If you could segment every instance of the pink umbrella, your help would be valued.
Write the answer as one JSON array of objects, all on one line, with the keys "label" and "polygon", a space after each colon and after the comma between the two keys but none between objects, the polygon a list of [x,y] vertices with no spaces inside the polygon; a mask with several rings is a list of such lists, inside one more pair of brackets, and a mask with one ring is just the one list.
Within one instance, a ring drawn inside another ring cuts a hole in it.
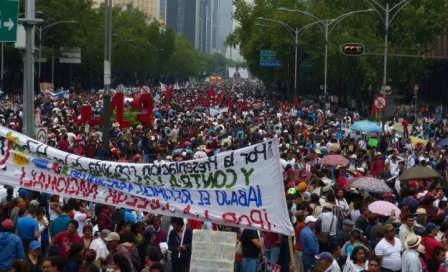
[{"label": "pink umbrella", "polygon": [[391,190],[386,184],[383,180],[380,180],[372,177],[360,176],[361,177],[357,177],[349,179],[346,183],[343,188],[347,190],[351,188],[356,188],[362,191],[368,192],[371,193],[378,193],[391,192]]},{"label": "pink umbrella", "polygon": [[332,166],[341,165],[345,165],[349,163],[349,160],[344,157],[340,155],[328,155],[324,157],[323,158],[320,162],[321,165],[327,165]]},{"label": "pink umbrella", "polygon": [[393,209],[395,212],[395,216],[399,216],[401,214],[401,210],[398,207],[391,203],[386,201],[375,201],[368,206],[369,210],[373,213],[380,214],[378,215],[390,216]]}]

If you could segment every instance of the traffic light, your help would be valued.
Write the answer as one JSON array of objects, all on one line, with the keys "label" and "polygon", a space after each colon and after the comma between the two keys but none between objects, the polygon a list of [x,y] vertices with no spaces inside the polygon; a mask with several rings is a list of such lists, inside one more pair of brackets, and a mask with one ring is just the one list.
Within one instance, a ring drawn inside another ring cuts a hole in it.
[{"label": "traffic light", "polygon": [[365,52],[365,48],[363,44],[357,43],[347,43],[342,45],[342,53],[347,56],[360,56],[364,54]]}]

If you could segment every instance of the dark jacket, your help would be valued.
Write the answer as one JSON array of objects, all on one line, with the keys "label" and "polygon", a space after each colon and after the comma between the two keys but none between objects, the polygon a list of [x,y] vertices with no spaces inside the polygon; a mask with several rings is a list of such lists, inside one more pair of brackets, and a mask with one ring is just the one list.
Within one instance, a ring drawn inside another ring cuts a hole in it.
[{"label": "dark jacket", "polygon": [[111,231],[115,231],[113,229],[113,222],[111,213],[105,208],[102,210],[101,210],[97,216],[97,220],[99,231],[102,231],[103,229],[107,229]]},{"label": "dark jacket", "polygon": [[192,231],[188,228],[187,228],[184,235],[183,244],[186,248],[186,250],[182,252],[180,258],[178,256],[177,248],[180,246],[181,238],[179,238],[176,231],[175,230],[171,230],[169,234],[169,239],[168,248],[172,253],[171,257],[172,263],[176,263],[180,262],[185,263],[190,263],[191,253],[192,235]]}]

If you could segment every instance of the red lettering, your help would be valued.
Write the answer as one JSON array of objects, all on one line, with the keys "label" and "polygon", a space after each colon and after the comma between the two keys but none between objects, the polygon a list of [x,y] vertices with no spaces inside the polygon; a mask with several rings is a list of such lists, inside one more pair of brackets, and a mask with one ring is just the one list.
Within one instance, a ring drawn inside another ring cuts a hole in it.
[{"label": "red lettering", "polygon": [[184,214],[190,214],[190,205],[187,205],[187,206],[183,211]]},{"label": "red lettering", "polygon": [[98,125],[98,120],[94,119],[93,116],[91,108],[91,106],[87,105],[83,105],[81,109],[81,114],[80,123],[83,124],[89,123],[91,125]]},{"label": "red lettering", "polygon": [[133,196],[131,196],[131,199],[134,201],[132,202],[128,201],[124,204],[134,207],[135,207],[137,203],[137,198]]},{"label": "red lettering", "polygon": [[[111,190],[113,189],[108,188],[108,194],[105,198],[105,202],[108,203],[115,203],[116,193],[116,191]],[[109,199],[112,199],[112,201],[109,201]]]},{"label": "red lettering", "polygon": [[161,207],[159,199],[152,199],[149,205],[151,206],[149,207],[153,210],[156,210],[160,208]]},{"label": "red lettering", "polygon": [[20,177],[20,181],[19,184],[22,185],[23,184],[23,180],[26,175],[25,169],[26,168],[22,167],[22,173]]},{"label": "red lettering", "polygon": [[90,183],[88,184],[89,192],[86,196],[87,196],[91,194],[93,194],[92,198],[95,200],[98,194],[98,185],[94,184],[90,184]]},{"label": "red lettering", "polygon": [[138,199],[143,202],[139,204],[137,204],[137,208],[139,209],[146,210],[149,204],[149,201],[147,199],[139,197]]},{"label": "red lettering", "polygon": [[207,210],[205,210],[204,214],[204,218],[207,219],[209,219],[209,211]]},{"label": "red lettering", "polygon": [[[116,111],[116,119],[119,124],[121,129],[126,128],[130,126],[130,121],[126,120],[124,120],[124,114],[123,116],[124,110],[124,94],[120,92],[115,94],[111,100],[110,109],[110,113],[112,113],[115,109]],[[101,117],[100,120],[100,124],[103,124],[103,117]]]},{"label": "red lettering", "polygon": [[244,215],[239,216],[238,221],[240,222],[237,224],[244,224],[243,221],[243,220],[247,220],[246,221],[247,226],[252,226],[252,222],[251,221],[247,215],[243,214]]},{"label": "red lettering", "polygon": [[262,216],[260,210],[251,210],[250,213],[250,217],[251,221],[255,224],[257,224],[261,226],[261,228],[264,228],[264,224]]},{"label": "red lettering", "polygon": [[265,209],[263,209],[264,216],[265,218],[266,223],[267,221],[267,226],[268,230],[271,230],[271,224],[269,220],[268,219],[268,215]]},{"label": "red lettering", "polygon": [[117,198],[115,200],[115,204],[119,204],[124,203],[127,199],[128,198],[126,194],[125,196],[122,192],[118,192],[117,194]]},{"label": "red lettering", "polygon": [[234,223],[239,224],[239,223],[236,217],[236,214],[232,212],[227,212],[222,215],[222,220],[225,222],[230,223]]}]

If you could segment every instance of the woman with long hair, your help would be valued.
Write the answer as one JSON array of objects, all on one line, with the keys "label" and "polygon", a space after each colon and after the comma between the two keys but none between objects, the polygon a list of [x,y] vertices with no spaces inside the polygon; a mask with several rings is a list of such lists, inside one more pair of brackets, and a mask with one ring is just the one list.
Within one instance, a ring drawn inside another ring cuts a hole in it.
[{"label": "woman with long hair", "polygon": [[367,257],[368,253],[364,247],[362,246],[358,246],[353,249],[353,250],[349,258],[348,257],[344,267],[343,272],[358,272],[369,269],[368,268],[368,262],[369,264]]},{"label": "woman with long hair", "polygon": [[49,221],[46,216],[46,214],[44,208],[39,206],[37,209],[36,214],[36,218],[35,218],[38,223],[40,236],[39,236],[38,240],[40,243],[40,252],[42,257],[46,256],[47,251],[49,244],[49,235],[48,233]]},{"label": "woman with long hair", "polygon": [[125,272],[132,271],[129,261],[121,254],[116,254],[115,256],[114,254],[113,260],[114,264],[113,265],[113,272]]},{"label": "woman with long hair", "polygon": [[84,243],[80,242],[77,242],[73,243],[68,253],[68,262],[64,270],[64,272],[78,272],[81,265],[83,261],[84,251]]},{"label": "woman with long hair", "polygon": [[83,234],[82,239],[84,244],[84,248],[85,250],[89,248],[91,243],[95,238],[92,234],[93,230],[93,229],[92,225],[84,225],[83,230],[82,228]]},{"label": "woman with long hair", "polygon": [[135,236],[136,241],[135,242],[135,246],[137,247],[141,244],[143,239],[142,232],[142,223],[138,221],[131,225],[131,231]]},{"label": "woman with long hair", "polygon": [[25,259],[28,263],[29,271],[32,272],[41,272],[40,268],[42,263],[41,246],[39,242],[35,240],[31,242],[29,246],[29,250],[28,254],[25,258]]}]

